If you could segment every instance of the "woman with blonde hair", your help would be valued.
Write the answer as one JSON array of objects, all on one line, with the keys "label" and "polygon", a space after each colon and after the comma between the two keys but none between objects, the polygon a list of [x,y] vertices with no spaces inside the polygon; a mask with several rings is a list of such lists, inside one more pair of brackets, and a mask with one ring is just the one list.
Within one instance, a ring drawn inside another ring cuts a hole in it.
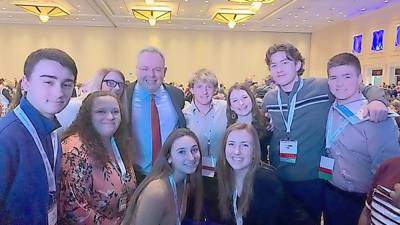
[{"label": "woman with blonde hair", "polygon": [[118,98],[122,105],[122,111],[125,115],[127,112],[126,108],[127,102],[127,97],[125,91],[125,78],[123,73],[117,69],[111,68],[103,68],[98,70],[90,84],[89,93],[80,96],[75,98],[72,98],[66,108],[58,114],[57,113],[57,118],[62,126],[59,132],[65,131],[72,123],[75,119],[82,104],[82,101],[86,98],[87,94],[97,91],[109,91]]},{"label": "woman with blonde hair", "polygon": [[260,147],[256,130],[251,125],[243,123],[235,123],[226,130],[223,142],[223,148],[220,154],[217,165],[219,209],[222,219],[228,224],[245,225],[271,225],[278,224],[281,212],[281,203],[284,197],[283,188],[273,168],[260,160]]},{"label": "woman with blonde hair", "polygon": [[132,144],[130,140],[125,116],[121,112],[121,106],[116,96],[104,91],[98,91],[89,94],[82,104],[77,118],[63,136],[62,147],[63,151],[62,162],[62,171],[60,201],[60,224],[91,225],[113,225],[121,222],[129,200],[136,187],[136,181],[133,169],[131,156]]},{"label": "woman with blonde hair", "polygon": [[190,193],[194,196],[195,200],[193,206],[196,218],[198,218],[201,210],[202,200],[201,166],[201,153],[199,147],[199,142],[195,134],[187,128],[180,128],[171,133],[165,142],[155,162],[149,175],[140,184],[131,200],[122,225],[180,225],[186,213],[187,204],[187,199]]}]

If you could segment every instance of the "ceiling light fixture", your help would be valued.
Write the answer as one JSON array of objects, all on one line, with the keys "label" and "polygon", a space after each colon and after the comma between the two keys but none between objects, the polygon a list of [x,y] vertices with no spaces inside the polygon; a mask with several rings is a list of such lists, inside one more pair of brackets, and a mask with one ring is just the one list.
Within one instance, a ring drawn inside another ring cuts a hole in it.
[{"label": "ceiling light fixture", "polygon": [[145,0],[145,3],[148,5],[154,4],[154,0]]},{"label": "ceiling light fixture", "polygon": [[32,4],[20,3],[12,3],[15,5],[22,8],[23,9],[29,13],[33,14],[39,17],[40,21],[43,23],[49,22],[48,21],[50,17],[65,16],[70,15],[70,13],[65,9],[60,6],[56,5],[50,5],[36,4],[30,3]]},{"label": "ceiling light fixture", "polygon": [[237,10],[221,9],[223,10],[219,10],[213,15],[212,20],[218,22],[226,23],[230,29],[233,29],[237,23],[241,23],[246,21],[252,17],[255,13],[253,11],[247,10]]},{"label": "ceiling light fixture", "polygon": [[158,22],[156,21],[167,20],[171,20],[171,14],[172,10],[170,8],[164,7],[149,7],[147,8],[132,8],[132,12],[134,17],[140,20],[144,20],[148,21],[151,26],[156,26],[154,25]]},{"label": "ceiling light fixture", "polygon": [[274,2],[276,0],[229,0],[227,1],[238,3],[251,3],[252,8],[257,11],[258,10],[261,8],[262,4],[266,4]]}]

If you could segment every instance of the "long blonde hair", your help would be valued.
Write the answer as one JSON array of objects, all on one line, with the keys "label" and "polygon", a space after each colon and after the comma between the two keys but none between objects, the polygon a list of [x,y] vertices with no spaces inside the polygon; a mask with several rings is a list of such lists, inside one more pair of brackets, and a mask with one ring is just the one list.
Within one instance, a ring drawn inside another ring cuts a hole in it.
[{"label": "long blonde hair", "polygon": [[[143,191],[152,181],[165,178],[172,174],[174,171],[174,169],[168,161],[170,154],[172,145],[177,139],[181,137],[188,136],[192,137],[196,142],[196,144],[200,147],[199,141],[197,137],[193,132],[186,128],[181,128],[172,132],[168,137],[163,145],[159,154],[157,158],[152,167],[152,169],[148,176],[145,178],[137,188],[129,203],[128,208],[126,211],[125,216],[121,225],[129,225],[134,219],[135,212],[139,197]],[[203,196],[201,166],[201,156],[200,158],[200,162],[194,173],[189,175],[187,181],[188,188],[186,189],[188,192],[186,196],[190,193],[194,193],[195,199],[194,210],[195,220],[200,218]],[[173,194],[171,192],[171,197]]]},{"label": "long blonde hair", "polygon": [[232,195],[235,189],[235,184],[234,171],[226,159],[225,153],[227,141],[228,137],[232,131],[239,130],[244,130],[250,134],[252,138],[253,146],[253,159],[250,165],[247,173],[244,178],[243,185],[242,193],[238,202],[238,210],[241,215],[245,216],[249,209],[250,202],[253,196],[253,180],[255,173],[260,166],[261,160],[260,146],[258,137],[257,132],[251,125],[242,123],[235,123],[228,127],[224,135],[222,148],[219,154],[219,158],[217,164],[218,188],[219,208],[223,219],[227,219],[231,217],[230,207],[232,200]]}]

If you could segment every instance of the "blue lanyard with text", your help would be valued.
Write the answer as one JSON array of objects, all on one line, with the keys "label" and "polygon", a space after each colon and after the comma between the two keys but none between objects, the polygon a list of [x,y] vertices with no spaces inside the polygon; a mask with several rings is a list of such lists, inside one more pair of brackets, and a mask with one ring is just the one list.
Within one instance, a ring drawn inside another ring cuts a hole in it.
[{"label": "blue lanyard with text", "polygon": [[126,179],[126,169],[121,156],[117,145],[114,137],[112,137],[111,142],[112,146],[112,150],[115,158],[117,162],[117,164],[120,170],[122,179],[123,181],[125,177]]},{"label": "blue lanyard with text", "polygon": [[54,163],[53,168],[51,165],[45,151],[37,132],[31,121],[30,121],[28,117],[25,113],[20,107],[21,106],[17,106],[14,110],[14,113],[26,128],[29,132],[34,140],[35,143],[40,154],[45,167],[47,177],[49,192],[51,194],[55,192],[56,192],[56,185],[54,172],[55,172],[56,163],[58,150],[58,146],[59,142],[58,137],[56,131],[51,132],[51,137],[54,156]]},{"label": "blue lanyard with text", "polygon": [[236,224],[237,225],[243,225],[243,221],[242,214],[241,216],[238,212],[237,206],[237,202],[238,194],[236,188],[235,191],[233,194],[233,205],[234,213]]},{"label": "blue lanyard with text", "polygon": [[350,122],[346,119],[343,120],[334,132],[333,131],[333,105],[330,109],[328,116],[327,124],[326,129],[326,147],[327,149],[331,148],[334,143],[338,137],[343,131],[349,123]]},{"label": "blue lanyard with text", "polygon": [[[287,121],[283,113],[281,96],[281,92],[280,87],[278,90],[277,99],[281,114],[285,124],[286,129],[286,133],[289,134],[290,132],[291,126],[293,122],[294,114],[295,110],[295,106],[298,92],[300,91],[304,84],[304,83],[303,79],[300,79],[300,83],[290,103],[290,108],[289,108],[288,109],[288,117]],[[288,108],[289,106],[288,104]]]},{"label": "blue lanyard with text", "polygon": [[[182,202],[181,207],[178,207],[178,203],[177,190],[176,183],[172,175],[171,174],[168,178],[170,184],[173,191],[174,203],[175,204],[177,220],[176,225],[181,225],[181,221],[182,209],[183,208],[182,206],[184,199],[182,199]],[[184,188],[185,190],[186,182],[186,178],[184,181]]]}]

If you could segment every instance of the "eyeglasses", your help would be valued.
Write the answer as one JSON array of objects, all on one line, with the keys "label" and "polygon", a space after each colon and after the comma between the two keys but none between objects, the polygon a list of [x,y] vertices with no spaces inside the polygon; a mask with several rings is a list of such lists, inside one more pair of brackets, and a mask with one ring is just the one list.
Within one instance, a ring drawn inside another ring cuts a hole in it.
[{"label": "eyeglasses", "polygon": [[123,88],[124,86],[124,82],[118,82],[113,80],[105,79],[101,82],[105,82],[107,86],[111,88],[115,88],[118,85],[119,88]]}]

